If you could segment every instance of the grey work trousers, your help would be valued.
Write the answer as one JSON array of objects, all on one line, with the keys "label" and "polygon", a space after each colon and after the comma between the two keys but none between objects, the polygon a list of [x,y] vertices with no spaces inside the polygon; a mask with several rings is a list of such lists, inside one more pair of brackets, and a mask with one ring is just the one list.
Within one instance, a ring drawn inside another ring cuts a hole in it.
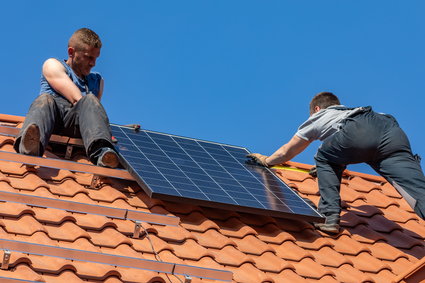
[{"label": "grey work trousers", "polygon": [[40,131],[40,143],[39,156],[42,156],[51,136],[53,133],[76,138],[82,138],[87,155],[92,163],[96,164],[102,147],[107,147],[114,148],[111,139],[111,134],[108,117],[103,107],[95,95],[89,94],[80,99],[74,106],[66,99],[61,96],[55,96],[48,94],[40,94],[31,105],[20,132],[16,139],[14,146],[15,150],[19,153],[19,147],[22,137],[29,125],[36,124]]},{"label": "grey work trousers", "polygon": [[319,211],[326,216],[340,213],[341,209],[340,198],[340,185],[343,172],[347,164],[366,163],[393,185],[408,202],[421,219],[425,219],[425,177],[418,160],[413,156],[408,138],[395,119],[389,115],[378,114],[367,107],[365,111],[345,120],[342,129],[324,141],[315,156],[320,194]]}]

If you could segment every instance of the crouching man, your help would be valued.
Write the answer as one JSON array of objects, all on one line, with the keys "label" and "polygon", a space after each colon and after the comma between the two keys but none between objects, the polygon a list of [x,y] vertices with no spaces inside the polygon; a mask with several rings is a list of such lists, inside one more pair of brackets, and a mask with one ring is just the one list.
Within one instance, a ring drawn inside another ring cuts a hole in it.
[{"label": "crouching man", "polygon": [[92,163],[101,166],[115,168],[120,164],[111,139],[111,134],[108,117],[100,102],[103,92],[104,83],[100,74],[91,72],[99,56],[102,44],[98,35],[90,29],[83,28],[74,32],[68,43],[68,59],[62,61],[54,58],[46,60],[42,68],[40,95],[35,99],[30,108],[20,132],[15,141],[14,148],[18,153],[36,156],[42,156],[52,134],[66,135],[71,137],[82,138],[87,155]]},{"label": "crouching man", "polygon": [[316,228],[328,233],[339,233],[339,228],[341,207],[340,188],[342,174],[348,164],[366,163],[393,185],[421,218],[425,219],[425,177],[418,161],[412,153],[409,141],[405,133],[399,126],[395,118],[389,115],[376,113],[369,107],[348,108],[340,104],[338,97],[328,92],[323,92],[316,95],[310,102],[310,118],[302,124],[290,141],[270,156],[254,153],[247,156],[263,166],[273,166],[290,160],[305,149],[311,142],[317,139],[323,141],[315,157],[320,197],[318,211],[326,217],[326,223],[315,223]]}]

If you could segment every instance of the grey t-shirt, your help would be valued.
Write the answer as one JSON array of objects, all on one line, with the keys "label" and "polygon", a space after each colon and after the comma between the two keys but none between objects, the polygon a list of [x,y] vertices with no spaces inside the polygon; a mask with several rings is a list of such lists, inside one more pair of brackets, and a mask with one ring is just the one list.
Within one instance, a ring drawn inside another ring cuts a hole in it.
[{"label": "grey t-shirt", "polygon": [[354,108],[348,108],[342,105],[335,105],[319,111],[310,116],[308,120],[303,123],[298,129],[295,135],[305,140],[312,141],[317,139],[322,141],[336,132],[340,130],[341,126],[341,122],[348,117],[363,109],[362,107]]}]

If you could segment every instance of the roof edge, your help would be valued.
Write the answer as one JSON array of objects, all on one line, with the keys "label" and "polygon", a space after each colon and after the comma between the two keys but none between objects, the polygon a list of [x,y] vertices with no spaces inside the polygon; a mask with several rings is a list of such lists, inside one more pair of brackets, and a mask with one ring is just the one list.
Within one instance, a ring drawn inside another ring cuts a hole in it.
[{"label": "roof edge", "polygon": [[425,257],[424,257],[414,264],[403,273],[399,275],[399,276],[395,278],[394,283],[402,283],[406,282],[407,283],[422,282],[422,280],[425,280]]}]

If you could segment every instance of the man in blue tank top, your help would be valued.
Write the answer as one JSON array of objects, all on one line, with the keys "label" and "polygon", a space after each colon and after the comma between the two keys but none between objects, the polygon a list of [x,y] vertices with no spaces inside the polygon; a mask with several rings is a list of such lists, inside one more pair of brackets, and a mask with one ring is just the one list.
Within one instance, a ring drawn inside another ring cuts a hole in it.
[{"label": "man in blue tank top", "polygon": [[100,74],[91,72],[99,56],[102,44],[98,35],[90,29],[83,28],[76,31],[68,41],[68,59],[63,61],[52,58],[46,60],[42,67],[41,86],[40,94],[32,104],[27,115],[22,128],[14,144],[15,150],[19,153],[36,156],[42,156],[52,133],[82,138],[87,154],[91,162],[100,166],[115,168],[120,164],[112,143],[108,117],[100,102],[103,92],[103,80]]},{"label": "man in blue tank top", "polygon": [[418,159],[412,153],[408,138],[395,119],[391,115],[376,113],[369,107],[348,108],[340,104],[338,97],[328,92],[323,92],[316,95],[310,102],[310,118],[300,126],[291,140],[270,156],[255,153],[247,155],[257,163],[267,167],[283,163],[290,160],[301,152],[314,140],[319,140],[323,141],[315,156],[320,197],[318,209],[326,218],[326,223],[315,223],[316,228],[329,233],[339,233],[339,228],[341,207],[340,188],[342,174],[348,164],[366,163],[391,183],[420,217],[425,220],[425,178]]}]

